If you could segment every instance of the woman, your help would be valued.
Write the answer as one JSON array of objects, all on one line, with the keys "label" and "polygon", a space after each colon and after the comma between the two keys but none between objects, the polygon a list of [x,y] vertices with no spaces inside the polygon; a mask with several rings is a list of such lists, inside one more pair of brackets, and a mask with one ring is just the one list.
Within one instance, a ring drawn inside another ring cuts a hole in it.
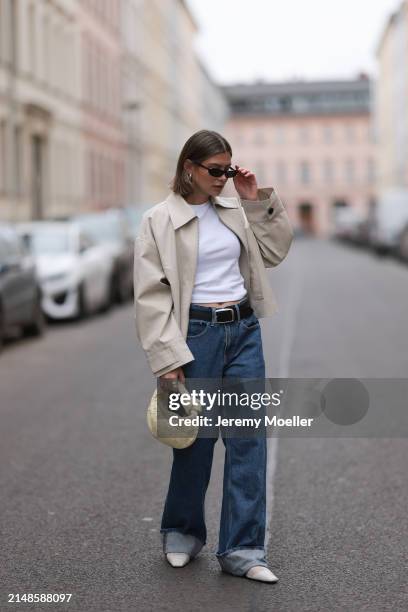
[{"label": "woman", "polygon": [[[217,132],[202,129],[188,139],[181,151],[169,196],[144,214],[135,244],[134,288],[136,331],[154,375],[161,379],[222,379],[229,377],[265,379],[265,369],[259,317],[270,316],[278,309],[267,279],[265,268],[278,265],[288,253],[293,234],[286,211],[273,188],[258,189],[255,174],[237,165],[231,168],[232,150],[226,139]],[[226,450],[219,541],[216,556],[222,570],[228,573],[266,582],[277,582],[277,578],[267,566],[264,543],[266,526],[266,437],[261,435],[247,439],[221,436]],[[163,549],[170,565],[181,568],[197,555],[206,542],[207,535],[204,517],[205,496],[210,477],[214,446],[218,437],[198,437],[192,445],[184,449],[173,449],[173,464],[160,530],[163,535]],[[229,177],[233,179],[239,199],[219,197]]]}]

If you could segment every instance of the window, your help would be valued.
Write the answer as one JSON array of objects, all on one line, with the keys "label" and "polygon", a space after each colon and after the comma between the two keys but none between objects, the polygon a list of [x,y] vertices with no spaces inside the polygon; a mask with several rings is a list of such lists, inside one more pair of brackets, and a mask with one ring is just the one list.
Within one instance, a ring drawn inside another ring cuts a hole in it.
[{"label": "window", "polygon": [[238,147],[239,146],[244,144],[244,139],[243,134],[242,132],[238,132],[235,136],[235,143]]},{"label": "window", "polygon": [[5,120],[0,122],[0,193],[6,193],[7,187],[7,171],[8,167],[7,158],[7,148],[6,144],[7,132],[7,125]]},{"label": "window", "polygon": [[265,143],[264,133],[263,133],[262,129],[258,128],[257,128],[254,135],[254,143],[258,145],[261,145]]},{"label": "window", "polygon": [[327,144],[329,144],[333,142],[333,131],[332,126],[328,125],[326,125],[325,127],[324,125],[323,134],[324,142]]},{"label": "window", "polygon": [[97,181],[96,172],[97,174],[96,164],[95,153],[91,151],[90,156],[90,160],[91,174],[90,178],[91,190],[91,194],[92,198],[95,198],[97,194]]},{"label": "window", "polygon": [[345,125],[345,137],[347,142],[351,144],[355,142],[356,136],[354,126],[354,125],[350,123]]},{"label": "window", "polygon": [[3,39],[4,33],[3,35],[5,25],[4,22],[4,11],[3,4],[4,3],[0,2],[0,62],[2,61],[4,52],[3,45]]},{"label": "window", "polygon": [[324,159],[323,171],[323,175],[325,183],[329,184],[333,182],[334,178],[334,164],[332,159],[326,159],[325,161]]},{"label": "window", "polygon": [[79,252],[83,252],[86,250],[95,246],[95,242],[93,238],[87,233],[81,231],[79,234],[78,246]]},{"label": "window", "polygon": [[283,160],[279,160],[276,165],[276,181],[282,184],[286,183],[287,177],[286,170],[286,165],[284,161]]},{"label": "window", "polygon": [[264,162],[260,160],[256,162],[256,176],[258,184],[258,186],[265,183],[265,171]]},{"label": "window", "polygon": [[311,179],[310,174],[310,167],[308,162],[306,161],[301,161],[300,164],[299,168],[300,172],[300,182],[303,184],[309,184]]},{"label": "window", "polygon": [[367,160],[367,181],[370,183],[374,183],[376,179],[376,166],[375,161],[372,157]]},{"label": "window", "polygon": [[350,184],[354,183],[355,177],[355,169],[354,160],[350,159],[347,159],[345,163],[345,167],[346,181]]},{"label": "window", "polygon": [[14,126],[14,146],[15,186],[15,191],[16,195],[21,195],[23,192],[23,182],[22,178],[23,174],[22,169],[22,130],[21,126]]},{"label": "window", "polygon": [[275,143],[278,144],[283,144],[285,141],[285,131],[283,126],[279,126],[276,128],[275,135]]},{"label": "window", "polygon": [[29,24],[29,45],[30,71],[34,77],[36,73],[36,37],[35,16],[36,18],[35,10],[33,2],[29,8],[29,18],[28,16]]},{"label": "window", "polygon": [[50,26],[48,17],[45,17],[43,27],[43,62],[46,82],[49,83],[50,81]]},{"label": "window", "polygon": [[309,130],[308,127],[304,126],[301,126],[299,129],[299,142],[302,144],[306,144],[309,142],[310,138]]},{"label": "window", "polygon": [[29,236],[30,251],[36,255],[65,253],[70,250],[70,246],[69,233],[67,228],[59,228],[51,226],[48,228],[43,228],[33,229]]}]

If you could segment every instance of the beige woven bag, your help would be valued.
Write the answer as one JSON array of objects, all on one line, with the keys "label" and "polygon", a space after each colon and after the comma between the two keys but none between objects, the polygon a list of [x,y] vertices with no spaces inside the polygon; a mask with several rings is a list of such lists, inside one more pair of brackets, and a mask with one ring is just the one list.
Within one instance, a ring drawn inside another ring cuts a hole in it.
[{"label": "beige woven bag", "polygon": [[[194,401],[183,383],[179,380],[168,380],[160,382],[159,389],[155,389],[149,403],[147,411],[147,423],[150,431],[153,436],[162,443],[172,447],[180,449],[188,447],[196,440],[199,427],[198,425],[187,425],[184,419],[196,416],[202,411],[203,407],[200,403]],[[184,393],[189,395],[189,403],[183,405],[183,409],[186,415],[180,415],[178,411],[169,410],[169,392],[174,393]],[[169,416],[179,415],[176,426],[169,424]],[[176,435],[182,433],[181,437]]]}]

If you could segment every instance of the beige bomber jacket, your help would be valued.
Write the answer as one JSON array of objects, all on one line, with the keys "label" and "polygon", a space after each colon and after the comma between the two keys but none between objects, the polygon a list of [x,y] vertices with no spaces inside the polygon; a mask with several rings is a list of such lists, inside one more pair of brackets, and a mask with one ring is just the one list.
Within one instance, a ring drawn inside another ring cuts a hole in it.
[{"label": "beige bomber jacket", "polygon": [[[165,200],[147,210],[143,215],[135,242],[134,259],[134,312],[136,332],[153,374],[158,377],[195,359],[186,342],[189,318],[189,311],[194,284],[198,249],[198,218],[183,197],[171,192]],[[252,307],[258,318],[271,316],[279,309],[267,278],[266,268],[277,266],[286,257],[293,239],[293,231],[285,209],[274,187],[258,189],[258,201],[246,200],[236,197],[214,197],[210,198],[221,221],[237,235],[241,243],[239,265]]]}]

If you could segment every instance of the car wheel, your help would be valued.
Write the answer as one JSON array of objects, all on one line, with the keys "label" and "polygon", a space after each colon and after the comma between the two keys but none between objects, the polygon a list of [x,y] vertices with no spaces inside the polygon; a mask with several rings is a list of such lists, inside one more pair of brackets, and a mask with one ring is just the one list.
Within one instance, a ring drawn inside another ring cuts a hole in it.
[{"label": "car wheel", "polygon": [[99,311],[99,312],[104,313],[109,311],[112,306],[113,301],[113,297],[112,286],[111,281],[109,281],[105,292],[105,299]]},{"label": "car wheel", "polygon": [[0,352],[2,351],[4,338],[5,334],[4,325],[4,320],[3,311],[0,304]]},{"label": "car wheel", "polygon": [[116,277],[114,274],[111,276],[110,283],[110,300],[112,305],[115,304],[115,303],[117,299],[116,281]]},{"label": "car wheel", "polygon": [[399,245],[398,254],[401,259],[406,262],[408,262],[408,228],[402,232],[399,242]]},{"label": "car wheel", "polygon": [[379,257],[385,257],[387,254],[388,253],[386,248],[382,246],[378,245],[377,244],[374,248],[374,253]]},{"label": "car wheel", "polygon": [[118,278],[117,293],[117,299],[120,304],[122,304],[126,302],[128,298],[129,294],[126,276],[124,273],[121,273]]},{"label": "car wheel", "polygon": [[90,312],[89,307],[86,301],[85,287],[84,283],[81,283],[78,290],[78,309],[77,320],[84,320],[89,317]]},{"label": "car wheel", "polygon": [[23,330],[25,335],[30,336],[34,336],[38,337],[43,335],[46,327],[46,319],[42,309],[41,300],[41,296],[38,292],[34,304],[33,315],[31,323],[25,326]]}]

